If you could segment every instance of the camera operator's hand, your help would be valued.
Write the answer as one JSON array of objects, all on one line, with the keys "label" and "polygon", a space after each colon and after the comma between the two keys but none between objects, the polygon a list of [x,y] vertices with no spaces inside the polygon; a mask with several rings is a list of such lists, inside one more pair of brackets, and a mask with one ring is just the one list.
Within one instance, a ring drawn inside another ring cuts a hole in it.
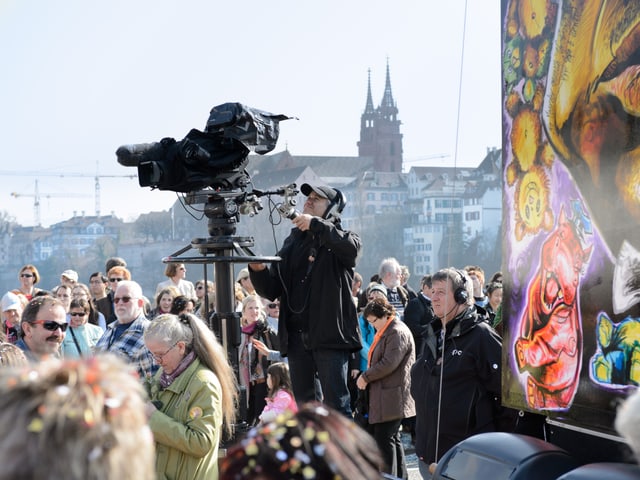
[{"label": "camera operator's hand", "polygon": [[267,268],[266,264],[262,263],[249,263],[248,266],[249,269],[256,272],[261,271]]},{"label": "camera operator's hand", "polygon": [[292,221],[292,222],[296,227],[302,231],[306,231],[309,230],[311,221],[314,217],[312,215],[306,214],[300,214],[295,217]]}]

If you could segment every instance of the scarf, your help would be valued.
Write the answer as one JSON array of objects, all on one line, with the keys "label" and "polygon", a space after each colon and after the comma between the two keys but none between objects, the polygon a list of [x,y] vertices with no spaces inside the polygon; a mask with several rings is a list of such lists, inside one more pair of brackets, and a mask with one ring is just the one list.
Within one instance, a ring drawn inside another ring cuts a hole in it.
[{"label": "scarf", "polygon": [[374,337],[374,339],[370,346],[368,354],[368,367],[371,368],[371,361],[373,352],[376,346],[379,342],[384,333],[394,320],[396,316],[391,316],[383,328],[377,331]]},{"label": "scarf", "polygon": [[243,331],[241,332],[250,336],[254,333],[256,326],[258,322],[256,321],[249,325],[243,326],[241,330]]},{"label": "scarf", "polygon": [[176,369],[170,374],[168,374],[163,370],[160,377],[160,384],[163,389],[165,389],[171,385],[176,378],[188,368],[195,359],[195,352],[191,351],[188,355],[186,355],[178,365]]}]

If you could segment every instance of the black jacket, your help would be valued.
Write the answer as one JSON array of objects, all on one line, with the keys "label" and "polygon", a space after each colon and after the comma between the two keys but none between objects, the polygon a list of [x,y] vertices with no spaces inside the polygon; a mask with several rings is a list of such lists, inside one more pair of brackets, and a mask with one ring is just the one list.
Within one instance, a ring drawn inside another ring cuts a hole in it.
[{"label": "black jacket", "polygon": [[432,304],[430,299],[419,293],[416,298],[410,300],[406,306],[404,312],[404,321],[411,331],[413,335],[416,351],[416,357],[420,356],[422,349],[423,337],[426,335],[427,325],[433,322],[435,318],[432,307]]},{"label": "black jacket", "polygon": [[[342,230],[339,225],[314,216],[306,233],[294,228],[284,242],[282,249],[277,253],[283,260],[274,263],[267,269],[256,272],[249,269],[251,280],[259,295],[269,299],[281,298],[278,334],[281,354],[287,355],[289,330],[294,310],[308,312],[308,324],[304,326],[309,348],[345,349],[353,352],[361,349],[360,335],[355,305],[351,295],[351,288],[356,260],[361,248],[360,237],[354,233]],[[300,271],[306,272],[304,289],[301,296],[290,297],[290,292],[301,289],[293,285],[293,281],[299,281]],[[314,259],[312,263],[308,260],[312,255]]]},{"label": "black jacket", "polygon": [[109,325],[117,320],[113,306],[113,299],[114,293],[110,290],[105,297],[96,301],[96,307],[99,312],[104,315],[106,324]]},{"label": "black jacket", "polygon": [[500,413],[501,381],[501,339],[473,305],[447,324],[444,342],[444,358],[438,451],[436,456],[436,441],[441,365],[438,361],[442,327],[439,319],[428,326],[421,357],[415,363],[411,373],[411,390],[416,406],[416,454],[428,464],[437,460],[457,443],[475,434],[496,430],[496,422]]}]

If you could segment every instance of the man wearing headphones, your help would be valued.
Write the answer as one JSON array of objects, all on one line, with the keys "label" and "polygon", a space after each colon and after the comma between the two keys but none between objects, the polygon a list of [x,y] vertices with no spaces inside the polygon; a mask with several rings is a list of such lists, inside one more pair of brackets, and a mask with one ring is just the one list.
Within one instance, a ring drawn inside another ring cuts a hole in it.
[{"label": "man wearing headphones", "polygon": [[[360,238],[355,233],[342,230],[339,217],[345,205],[344,197],[340,191],[331,187],[304,183],[300,190],[307,198],[302,212],[291,219],[294,227],[278,253],[282,260],[269,266],[258,263],[249,264],[250,278],[259,295],[272,300],[280,297],[280,310],[278,336],[282,355],[288,357],[294,397],[299,404],[313,400],[322,400],[331,407],[351,417],[350,396],[347,384],[349,354],[361,349],[356,307],[351,297],[351,289],[357,257],[361,249]],[[322,391],[317,390],[316,374]]]},{"label": "man wearing headphones", "polygon": [[503,412],[500,406],[501,390],[501,339],[475,307],[472,282],[465,271],[446,267],[433,275],[431,297],[435,320],[427,326],[423,349],[411,372],[411,391],[416,404],[416,453],[420,460],[419,468],[424,478],[431,478],[426,472],[430,463],[436,462],[453,446],[466,438],[478,433],[496,431]]}]

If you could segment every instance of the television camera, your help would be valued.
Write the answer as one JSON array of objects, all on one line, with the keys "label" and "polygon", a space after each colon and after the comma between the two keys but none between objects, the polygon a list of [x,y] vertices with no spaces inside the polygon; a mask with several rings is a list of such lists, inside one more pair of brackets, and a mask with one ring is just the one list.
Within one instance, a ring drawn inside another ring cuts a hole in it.
[{"label": "television camera", "polygon": [[[235,263],[268,262],[280,261],[279,257],[255,256],[250,248],[254,245],[252,237],[235,237],[236,226],[241,214],[252,216],[262,209],[260,197],[267,195],[278,195],[284,197],[276,207],[281,216],[293,219],[297,214],[295,208],[298,191],[294,183],[271,191],[254,189],[246,169],[249,153],[266,154],[275,148],[279,134],[279,122],[293,117],[266,112],[237,103],[226,103],[212,108],[204,130],[191,129],[182,140],[164,138],[158,142],[120,146],[116,152],[118,163],[128,167],[137,167],[140,186],[183,193],[187,205],[204,204],[203,212],[208,219],[209,238],[193,238],[191,244],[163,259],[165,263],[204,264],[204,282],[208,281],[206,264],[213,264],[216,288],[216,312],[212,315],[206,314],[210,328],[216,333],[226,350],[234,369],[238,371],[238,348],[241,336],[239,313],[235,311],[234,283],[231,265]],[[199,251],[200,256],[183,256],[192,248]],[[240,411],[240,418],[245,418],[244,412]],[[208,307],[208,297],[204,303]]]},{"label": "television camera", "polygon": [[271,113],[248,107],[239,103],[225,103],[212,108],[204,130],[191,129],[181,141],[168,137],[156,142],[120,146],[116,152],[118,163],[128,167],[137,167],[140,187],[186,193],[186,204],[205,204],[204,213],[209,219],[209,235],[233,235],[240,214],[254,215],[263,208],[258,197],[265,195],[281,194],[284,198],[277,208],[284,217],[293,218],[296,193],[294,184],[273,191],[247,190],[252,181],[245,169],[250,151],[260,154],[268,153],[275,148],[279,134],[279,122],[293,117]]}]

